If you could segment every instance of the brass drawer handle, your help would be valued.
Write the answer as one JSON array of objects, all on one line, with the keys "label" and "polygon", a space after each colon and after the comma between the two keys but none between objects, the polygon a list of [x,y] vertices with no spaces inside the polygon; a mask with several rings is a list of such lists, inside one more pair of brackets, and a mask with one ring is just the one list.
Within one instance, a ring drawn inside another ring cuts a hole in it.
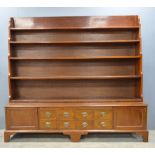
[{"label": "brass drawer handle", "polygon": [[69,112],[64,112],[64,117],[69,117]]},{"label": "brass drawer handle", "polygon": [[103,128],[104,126],[105,128],[106,124],[105,122],[101,122],[100,124]]},{"label": "brass drawer handle", "polygon": [[69,122],[64,122],[64,127],[67,128],[71,125],[70,124]]},{"label": "brass drawer handle", "polygon": [[51,126],[51,122],[45,122],[45,126],[46,128],[50,128]]},{"label": "brass drawer handle", "polygon": [[45,115],[47,118],[50,118],[52,114],[51,112],[46,112]]},{"label": "brass drawer handle", "polygon": [[85,128],[89,125],[88,124],[87,122],[83,122],[82,125],[83,128]]},{"label": "brass drawer handle", "polygon": [[88,115],[88,113],[87,112],[83,112],[81,113],[83,117],[87,117]]},{"label": "brass drawer handle", "polygon": [[106,112],[102,112],[100,113],[102,117],[103,116],[104,116],[108,113]]}]

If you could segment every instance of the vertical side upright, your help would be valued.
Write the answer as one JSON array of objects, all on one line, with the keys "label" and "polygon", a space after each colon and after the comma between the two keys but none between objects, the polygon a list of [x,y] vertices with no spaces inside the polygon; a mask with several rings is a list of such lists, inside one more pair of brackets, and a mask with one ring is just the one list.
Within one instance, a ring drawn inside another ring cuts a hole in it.
[{"label": "vertical side upright", "polygon": [[140,18],[138,15],[139,28],[139,32],[138,33],[140,42],[139,45],[139,52],[140,56],[139,65],[139,73],[141,77],[139,85],[139,94],[143,102],[143,79],[142,64],[142,42],[141,31],[141,27]]},{"label": "vertical side upright", "polygon": [[11,77],[11,64],[10,60],[11,52],[11,46],[10,41],[12,40],[11,29],[13,26],[14,28],[14,22],[13,18],[11,18],[9,19],[8,34],[8,77],[9,91],[9,103],[12,97],[12,93],[11,82],[10,75]]},{"label": "vertical side upright", "polygon": [[135,70],[135,74],[141,75],[140,76],[140,80],[139,78],[135,85],[136,89],[135,88],[135,93],[136,97],[141,98],[141,101],[143,101],[143,96],[142,94],[143,90],[142,92],[143,85],[143,81],[142,66],[142,47],[141,47],[142,45],[141,40],[142,42],[141,35],[141,29],[140,18],[141,17],[137,16],[137,20],[139,27],[137,34],[137,38],[139,41],[138,45],[137,43],[136,51],[136,55],[139,55],[140,57],[136,62]]}]

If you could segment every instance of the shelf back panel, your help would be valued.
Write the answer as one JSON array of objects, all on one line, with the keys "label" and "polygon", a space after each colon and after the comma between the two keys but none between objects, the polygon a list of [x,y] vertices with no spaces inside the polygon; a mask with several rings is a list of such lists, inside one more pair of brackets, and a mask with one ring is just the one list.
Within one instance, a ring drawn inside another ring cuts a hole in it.
[{"label": "shelf back panel", "polygon": [[29,57],[33,58],[38,57],[61,57],[86,57],[105,56],[132,56],[137,55],[137,44],[123,44],[119,43],[121,44],[96,45],[92,44],[86,45],[38,45],[12,45],[11,48],[11,56],[18,57]]},{"label": "shelf back panel", "polygon": [[133,79],[124,80],[122,79],[118,79],[114,80],[45,80],[47,81],[41,80],[16,80],[12,81],[13,95],[13,99],[22,100],[27,100],[32,99],[41,100],[58,99],[56,100],[63,99],[130,99],[137,98],[136,94],[135,93],[135,85],[137,80]]},{"label": "shelf back panel", "polygon": [[131,29],[123,30],[121,29],[117,30],[113,29],[115,30],[54,30],[34,31],[36,30],[30,31],[17,31],[13,32],[12,36],[13,36],[12,40],[15,41],[26,41],[30,42],[43,41],[60,41],[58,42],[67,41],[98,41],[117,40],[134,40],[138,39],[137,36],[137,30]]},{"label": "shelf back panel", "polygon": [[74,60],[66,61],[68,60],[63,61],[59,60],[30,60],[16,61],[12,61],[12,72],[11,76],[18,76],[37,77],[41,77],[46,76],[44,77],[61,76],[107,76],[116,75],[114,76],[121,75],[134,75],[136,74],[135,70],[137,61],[137,59],[111,59],[109,60],[81,60]]},{"label": "shelf back panel", "polygon": [[76,27],[80,28],[87,27],[87,28],[98,27],[117,26],[139,26],[138,17],[139,16],[90,16],[92,17],[86,16],[73,16],[75,17],[69,16],[71,17],[39,17],[13,18],[14,20],[14,27],[19,28],[48,28],[46,27],[55,28],[61,28]]}]

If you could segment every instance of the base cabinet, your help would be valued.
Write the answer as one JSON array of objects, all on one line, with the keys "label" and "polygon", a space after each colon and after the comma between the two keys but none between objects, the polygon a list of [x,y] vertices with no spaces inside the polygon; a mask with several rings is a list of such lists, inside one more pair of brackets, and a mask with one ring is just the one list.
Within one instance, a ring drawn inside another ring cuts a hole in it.
[{"label": "base cabinet", "polygon": [[[6,107],[6,121],[7,127],[6,134],[7,136],[12,133],[25,132],[44,132],[42,133],[51,132],[60,132],[65,133],[69,131],[70,135],[77,133],[81,133],[81,136],[84,130],[85,133],[98,131],[101,132],[130,132],[143,133],[147,132],[146,129],[147,124],[146,120],[147,112],[147,107],[144,106],[140,107],[105,107],[95,108],[97,107],[91,108],[80,108],[82,107],[76,108],[71,107],[67,108],[60,108],[62,107],[57,108],[47,107],[43,108],[35,107],[31,108],[31,107],[24,108],[20,107],[12,108],[14,107]],[[9,138],[5,138],[5,141],[8,141]],[[73,139],[75,138],[70,138]]]}]

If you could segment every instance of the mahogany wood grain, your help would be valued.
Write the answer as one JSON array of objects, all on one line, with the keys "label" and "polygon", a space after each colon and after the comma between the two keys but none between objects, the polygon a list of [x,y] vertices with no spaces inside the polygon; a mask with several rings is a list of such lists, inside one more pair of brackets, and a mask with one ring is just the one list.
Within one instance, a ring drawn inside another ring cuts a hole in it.
[{"label": "mahogany wood grain", "polygon": [[79,57],[93,57],[112,56],[133,56],[138,55],[137,51],[135,51],[139,49],[135,48],[138,46],[136,44],[122,43],[112,43],[114,44],[110,44],[110,46],[107,44],[92,44],[86,45],[82,44],[76,45],[65,45],[59,44],[61,45],[48,44],[44,44],[44,46],[40,44],[32,44],[34,45],[29,44],[25,45],[26,44],[11,44],[12,51],[11,52],[11,56],[20,57],[28,57],[35,58],[37,57],[42,58],[46,57],[51,58],[58,58],[74,57],[72,58]]},{"label": "mahogany wood grain", "polygon": [[37,109],[35,108],[7,108],[6,111],[6,119],[8,120],[6,126],[7,124],[6,128],[9,129],[15,129],[13,130],[20,129],[24,129],[22,130],[26,129],[29,130],[34,129],[38,129],[38,122]]},{"label": "mahogany wood grain", "polygon": [[88,28],[91,27],[97,28],[95,27],[100,27],[119,26],[121,27],[126,26],[139,26],[138,16],[90,16],[92,17],[84,16],[79,16],[75,17],[71,16],[69,17],[32,17],[14,18],[14,27],[19,28],[55,28],[59,27],[63,28],[74,27],[84,27]]},{"label": "mahogany wood grain", "polygon": [[6,130],[4,133],[4,141],[8,142],[12,134],[19,133],[62,133],[71,137],[71,141],[75,142],[80,141],[81,135],[85,135],[91,132],[128,133],[136,133],[142,136],[144,141],[148,142],[147,119],[147,106],[143,101],[143,88],[142,57],[141,28],[139,16],[80,16],[74,17],[70,17],[37,17],[15,18],[10,18],[9,25],[8,46],[9,44],[8,55],[8,70],[9,92],[9,103],[6,107]]},{"label": "mahogany wood grain", "polygon": [[134,60],[126,59],[118,59],[112,60],[114,59],[109,59],[107,60],[95,60],[89,61],[91,60],[83,61],[76,61],[72,60],[68,61],[54,60],[56,61],[44,60],[37,61],[33,60],[31,61],[29,60],[12,62],[12,76],[17,76],[36,77],[41,77],[46,74],[46,77],[59,76],[57,77],[66,76],[101,76],[120,75],[135,75],[135,66],[137,62],[137,60],[133,59]]}]

